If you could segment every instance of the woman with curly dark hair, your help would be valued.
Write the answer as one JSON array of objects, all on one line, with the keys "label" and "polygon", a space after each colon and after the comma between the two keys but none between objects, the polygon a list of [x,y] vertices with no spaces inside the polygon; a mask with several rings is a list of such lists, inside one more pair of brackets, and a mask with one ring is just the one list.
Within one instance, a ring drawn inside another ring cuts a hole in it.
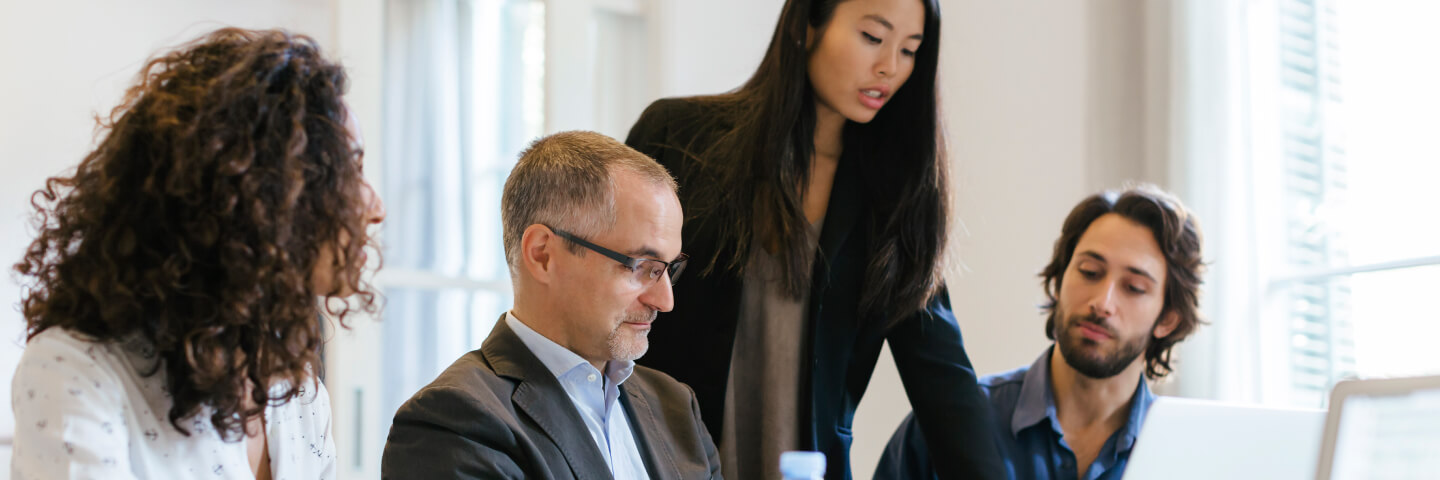
[{"label": "woman with curly dark hair", "polygon": [[322,339],[317,317],[323,308],[343,325],[349,313],[375,310],[374,291],[360,278],[371,243],[366,227],[383,220],[383,208],[362,175],[360,136],[343,100],[347,78],[341,66],[324,58],[312,38],[282,32],[222,29],[149,61],[105,125],[99,144],[70,175],[51,178],[33,197],[38,235],[16,267],[28,286],[21,306],[28,325],[27,346],[13,380],[15,428],[12,474],[23,478],[334,478],[335,464],[328,395],[315,376]]}]

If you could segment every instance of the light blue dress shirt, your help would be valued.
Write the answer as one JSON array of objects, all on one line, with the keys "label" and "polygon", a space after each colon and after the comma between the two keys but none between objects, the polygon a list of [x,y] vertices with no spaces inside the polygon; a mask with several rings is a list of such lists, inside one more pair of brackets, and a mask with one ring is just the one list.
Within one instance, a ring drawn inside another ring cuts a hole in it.
[{"label": "light blue dress shirt", "polygon": [[504,320],[526,346],[557,379],[576,408],[611,471],[612,477],[618,479],[640,479],[649,478],[626,413],[619,401],[619,387],[632,373],[635,365],[633,361],[618,362],[612,361],[606,362],[604,375],[582,357],[531,329],[511,313],[507,313]]}]

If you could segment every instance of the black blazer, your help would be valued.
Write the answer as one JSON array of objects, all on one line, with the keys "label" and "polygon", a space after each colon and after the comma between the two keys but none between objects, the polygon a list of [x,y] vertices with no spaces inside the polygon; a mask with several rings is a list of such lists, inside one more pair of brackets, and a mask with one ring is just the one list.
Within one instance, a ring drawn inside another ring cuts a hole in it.
[{"label": "black blazer", "polygon": [[[382,456],[382,477],[388,479],[611,479],[611,474],[582,419],[556,378],[505,323],[503,316],[480,349],[466,354],[404,404],[397,412]],[[620,398],[648,471],[652,479],[720,479],[720,465],[716,449],[700,418],[694,394],[688,387],[657,371],[638,366],[621,388]]]},{"label": "black blazer", "polygon": [[[878,322],[861,322],[857,308],[872,239],[859,222],[873,214],[864,201],[862,163],[873,159],[858,158],[848,148],[839,163],[821,235],[808,308],[811,321],[804,356],[810,359],[800,373],[809,383],[802,386],[801,427],[803,446],[827,454],[827,478],[851,478],[849,453],[854,413],[867,386],[883,343],[888,340],[910,402],[933,450],[945,453],[935,456],[936,468],[942,478],[999,478],[1004,475],[991,436],[987,409],[944,290],[922,311],[908,316],[887,329]],[[705,423],[713,435],[722,435],[725,392],[739,311],[741,279],[723,269],[702,276],[719,247],[714,226],[692,216],[688,206],[682,237],[684,249],[691,257],[688,275],[674,287],[675,307],[670,313],[661,313],[650,334],[650,350],[639,362],[664,372],[694,388]],[[715,178],[691,157],[709,147],[717,133],[704,104],[694,99],[662,99],[649,106],[631,130],[625,143],[659,160],[677,179],[682,194]]]}]

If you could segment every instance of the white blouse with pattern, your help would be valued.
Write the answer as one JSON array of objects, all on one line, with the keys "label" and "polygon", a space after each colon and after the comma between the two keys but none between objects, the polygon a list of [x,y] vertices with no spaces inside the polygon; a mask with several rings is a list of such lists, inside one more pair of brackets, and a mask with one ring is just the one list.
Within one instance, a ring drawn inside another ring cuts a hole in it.
[{"label": "white blouse with pattern", "polygon": [[[182,422],[191,433],[188,437],[173,427],[167,416],[171,402],[163,382],[164,370],[144,377],[157,360],[155,353],[144,340],[124,342],[91,342],[60,328],[50,328],[28,341],[12,383],[15,430],[11,474],[13,479],[253,479],[244,440],[225,442],[208,421],[208,410]],[[335,447],[331,434],[329,395],[322,384],[317,382],[302,389],[302,395],[280,406],[268,406],[265,415],[272,478],[279,480],[335,479]]]}]

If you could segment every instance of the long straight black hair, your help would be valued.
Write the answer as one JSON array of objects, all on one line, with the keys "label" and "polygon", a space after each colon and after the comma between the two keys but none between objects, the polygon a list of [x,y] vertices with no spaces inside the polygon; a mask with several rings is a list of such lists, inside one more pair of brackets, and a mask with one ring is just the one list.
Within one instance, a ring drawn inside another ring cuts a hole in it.
[{"label": "long straight black hair", "polygon": [[[709,120],[719,132],[714,142],[693,153],[716,180],[687,193],[692,216],[714,220],[720,246],[706,270],[723,269],[740,273],[757,242],[780,258],[781,278],[787,294],[797,298],[809,287],[814,240],[804,213],[800,188],[808,183],[816,119],[815,94],[808,75],[807,26],[816,29],[816,44],[841,0],[787,0],[766,53],[753,77],[733,92],[700,99],[716,114]],[[936,85],[940,24],[939,0],[915,0],[924,3],[925,16],[922,46],[917,49],[911,77],[867,125],[847,121],[843,135],[844,157],[862,162],[868,217],[860,219],[860,228],[866,228],[872,240],[860,306],[862,317],[876,319],[886,311],[892,321],[923,307],[941,286],[948,213],[948,172]]]}]

